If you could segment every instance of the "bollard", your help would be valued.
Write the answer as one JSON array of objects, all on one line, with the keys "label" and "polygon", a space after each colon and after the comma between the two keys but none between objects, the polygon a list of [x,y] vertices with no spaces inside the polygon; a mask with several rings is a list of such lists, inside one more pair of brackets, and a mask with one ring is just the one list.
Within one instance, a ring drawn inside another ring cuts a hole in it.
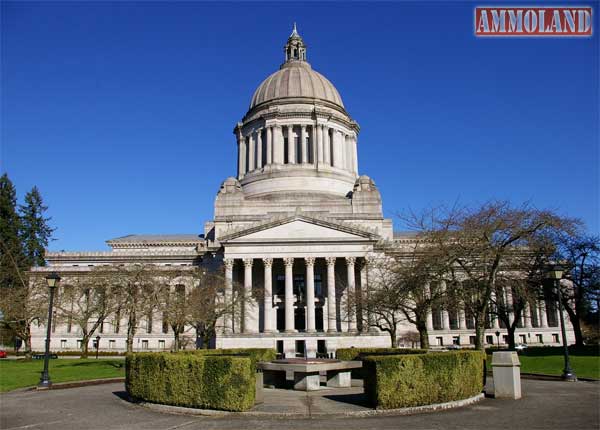
[{"label": "bollard", "polygon": [[520,369],[520,363],[517,352],[511,351],[494,352],[492,358],[493,378],[495,398],[500,398],[521,399]]}]

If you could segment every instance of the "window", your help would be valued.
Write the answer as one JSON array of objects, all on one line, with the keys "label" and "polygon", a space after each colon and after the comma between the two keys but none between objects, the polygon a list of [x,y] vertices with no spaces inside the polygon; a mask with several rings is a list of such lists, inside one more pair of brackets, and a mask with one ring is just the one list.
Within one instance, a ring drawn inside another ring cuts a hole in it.
[{"label": "window", "polygon": [[559,338],[558,334],[554,333],[553,335],[552,333],[552,338],[554,343],[559,343]]},{"label": "window", "polygon": [[61,349],[66,349],[67,347],[67,340],[65,339],[63,339],[60,341]]},{"label": "window", "polygon": [[101,322],[101,323],[99,327],[99,333],[102,334],[104,333],[104,322]]},{"label": "window", "polygon": [[152,316],[152,312],[150,312],[147,314],[146,325],[146,333],[150,334],[151,332],[152,334],[152,327],[153,323]]},{"label": "window", "polygon": [[322,278],[321,274],[315,274],[314,276],[315,296],[321,296],[323,295],[322,282]]},{"label": "window", "polygon": [[285,275],[277,275],[276,277],[275,290],[275,294],[279,296],[281,296],[285,294]]},{"label": "window", "polygon": [[525,334],[521,334],[520,336],[519,334],[520,342],[525,344],[526,342],[527,344],[527,336]]},{"label": "window", "polygon": [[110,350],[115,349],[116,347],[116,341],[114,340],[109,340],[109,346],[108,346]]},{"label": "window", "polygon": [[166,340],[159,340],[158,343],[159,349],[163,349],[164,350],[166,346],[165,341]]},{"label": "window", "polygon": [[436,337],[436,340],[437,346],[442,346],[444,345],[443,338],[443,337],[439,336],[441,337]]},{"label": "window", "polygon": [[78,339],[77,342],[77,348],[80,349],[82,348],[82,344],[83,344],[82,340]]},{"label": "window", "polygon": [[284,356],[284,341],[282,340],[277,340],[276,342],[276,346],[277,354],[282,357]]},{"label": "window", "polygon": [[502,339],[505,344],[508,344],[509,340],[508,339],[508,335],[502,335]]},{"label": "window", "polygon": [[296,340],[295,345],[296,343],[296,357],[305,357],[305,341],[303,340]]},{"label": "window", "polygon": [[494,339],[493,335],[486,335],[485,340],[486,338],[486,343],[492,345],[494,344]]},{"label": "window", "polygon": [[449,313],[449,317],[450,329],[455,330],[459,329],[459,323],[458,316],[457,312],[447,312]]},{"label": "window", "polygon": [[476,343],[476,336],[470,336],[469,338],[469,342],[471,345],[475,345]]},{"label": "window", "polygon": [[96,339],[93,339],[92,343],[92,347],[93,349],[97,349],[99,347],[98,342]]},{"label": "window", "polygon": [[442,329],[441,310],[440,308],[433,308],[432,311],[432,318],[433,326],[434,330],[440,330]]},{"label": "window", "polygon": [[149,341],[147,340],[143,340],[141,341],[142,347],[143,350],[148,350],[149,346]]},{"label": "window", "polygon": [[453,336],[453,337],[452,341],[453,345],[460,345],[460,336]]},{"label": "window", "polygon": [[536,334],[537,343],[543,343],[543,335],[541,334]]}]

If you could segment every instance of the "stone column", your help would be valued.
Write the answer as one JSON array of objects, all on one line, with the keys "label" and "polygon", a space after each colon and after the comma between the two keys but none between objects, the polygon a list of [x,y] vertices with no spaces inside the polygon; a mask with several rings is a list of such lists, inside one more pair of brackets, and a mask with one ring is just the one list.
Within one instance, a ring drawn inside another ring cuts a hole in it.
[{"label": "stone column", "polygon": [[353,136],[351,143],[352,143],[353,159],[353,171],[357,176],[358,174],[358,165],[357,146],[357,137]]},{"label": "stone column", "polygon": [[[303,164],[307,164],[308,162],[308,145],[306,137],[307,137],[306,129],[306,125],[301,125],[301,128],[300,135],[302,152],[301,157],[301,163]],[[300,162],[300,158],[299,156],[298,162]]]},{"label": "stone column", "polygon": [[507,313],[507,317],[510,326],[514,321],[513,303],[512,294],[512,290],[510,287],[506,287],[505,290],[505,305]]},{"label": "stone column", "polygon": [[[225,300],[226,306],[230,306],[233,307],[232,299],[233,295],[233,271],[234,259],[224,258],[225,274]],[[234,317],[233,309],[231,309],[230,312],[225,314],[224,323],[224,332],[228,334],[232,333],[233,329]]]},{"label": "stone column", "polygon": [[324,163],[328,165],[331,165],[331,158],[329,129],[328,127],[324,125],[323,128],[323,151]]},{"label": "stone column", "polygon": [[532,326],[532,320],[530,307],[529,303],[526,303],[523,309],[522,313],[522,317],[524,321],[524,327],[527,328],[531,328]]},{"label": "stone column", "polygon": [[255,143],[253,135],[253,133],[251,133],[247,136],[248,138],[248,172],[254,171],[255,167]]},{"label": "stone column", "polygon": [[263,324],[264,328],[264,332],[268,333],[276,331],[274,326],[273,307],[272,284],[272,268],[273,258],[263,258],[264,272],[264,296],[263,305],[264,309],[263,316],[264,319]]},{"label": "stone column", "polygon": [[335,279],[335,267],[336,257],[326,257],[327,267],[327,295],[328,317],[328,332],[337,332],[337,323],[336,302]]},{"label": "stone column", "polygon": [[317,138],[317,142],[316,159],[318,163],[318,164],[322,164],[324,160],[323,159],[323,150],[324,152],[323,143],[323,126],[319,124],[320,125],[316,125]]},{"label": "stone column", "polygon": [[241,179],[246,171],[246,160],[245,141],[244,137],[239,133],[237,137],[238,147],[238,178]]},{"label": "stone column", "polygon": [[284,303],[285,309],[285,332],[295,332],[294,302],[293,287],[293,268],[294,258],[284,258],[285,270],[285,296]]},{"label": "stone column", "polygon": [[282,127],[279,125],[275,125],[273,128],[273,163],[278,164],[284,164],[284,141]]},{"label": "stone column", "polygon": [[287,128],[288,150],[288,164],[294,164],[297,162],[296,159],[296,145],[294,140],[293,125],[288,125]]},{"label": "stone column", "polygon": [[[361,292],[367,299],[368,304],[369,295],[370,293],[368,283],[368,260],[366,257],[362,259],[360,267]],[[362,332],[368,332],[373,326],[372,314],[369,309],[364,307],[364,302],[361,301],[362,310],[363,314],[363,321]]]},{"label": "stone column", "polygon": [[356,300],[355,277],[355,257],[346,257],[347,269],[347,281],[348,293],[347,295],[349,303],[348,304],[348,332],[357,333],[356,308]]},{"label": "stone column", "polygon": [[342,134],[340,130],[334,130],[333,135],[333,166],[337,168],[343,168],[342,148],[342,144],[341,140]]},{"label": "stone column", "polygon": [[[442,328],[449,331],[450,327],[449,314],[447,309],[446,308],[442,308]],[[441,280],[441,284],[440,288],[444,291],[446,290],[446,282]]]},{"label": "stone column", "polygon": [[546,310],[546,304],[544,299],[542,298],[539,303],[540,321],[540,327],[543,328],[547,328],[548,326],[548,322]]},{"label": "stone column", "polygon": [[257,169],[262,168],[262,129],[259,129],[256,133],[256,167]]},{"label": "stone column", "polygon": [[272,140],[273,142],[272,135],[273,135],[272,131],[272,127],[267,127],[266,132],[266,164],[268,165],[273,163],[273,149]]},{"label": "stone column", "polygon": [[345,133],[341,132],[339,132],[339,140],[341,160],[341,168],[345,170],[348,170],[347,165],[347,156],[346,141],[346,137]]},{"label": "stone column", "polygon": [[[426,325],[428,332],[433,331],[434,329],[433,324],[433,320],[431,307],[429,307],[428,311],[427,309]],[[428,298],[431,298],[431,294],[430,285],[428,281],[425,285],[425,293]]]},{"label": "stone column", "polygon": [[252,293],[252,274],[253,258],[243,259],[245,268],[244,279],[244,322],[243,333],[256,333],[255,322],[254,307]]},{"label": "stone column", "polygon": [[466,323],[466,318],[464,306],[463,304],[459,309],[458,313],[459,315],[459,329],[464,330],[467,328]]},{"label": "stone column", "polygon": [[311,152],[310,157],[309,157],[307,162],[311,163],[312,164],[316,164],[318,147],[317,149],[317,128],[313,125],[312,127],[311,125],[310,143],[309,147],[311,148]]},{"label": "stone column", "polygon": [[315,257],[305,257],[306,271],[306,311],[307,321],[306,332],[316,332],[315,315],[315,300],[314,277],[314,269]]}]

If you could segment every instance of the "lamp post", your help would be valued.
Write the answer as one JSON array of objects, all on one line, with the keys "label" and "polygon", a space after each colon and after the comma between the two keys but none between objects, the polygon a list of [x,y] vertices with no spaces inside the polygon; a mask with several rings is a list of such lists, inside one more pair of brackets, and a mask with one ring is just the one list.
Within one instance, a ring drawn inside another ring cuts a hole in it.
[{"label": "lamp post", "polygon": [[500,348],[500,332],[498,331],[496,331],[495,334],[497,338],[498,351]]},{"label": "lamp post", "polygon": [[99,348],[99,344],[101,337],[98,335],[95,340],[96,340],[96,359],[98,359]]},{"label": "lamp post", "polygon": [[553,265],[548,272],[548,278],[553,280],[553,285],[556,289],[559,308],[559,314],[564,356],[564,367],[562,377],[563,380],[568,381],[577,381],[576,375],[571,368],[570,364],[564,319],[562,298],[560,286],[560,281],[563,275],[563,268],[558,265]]},{"label": "lamp post", "polygon": [[48,315],[47,332],[45,346],[44,366],[38,386],[40,388],[49,388],[52,384],[49,375],[48,370],[50,354],[50,344],[51,330],[53,307],[54,292],[58,285],[61,278],[56,272],[53,272],[45,278],[49,289],[49,304]]}]

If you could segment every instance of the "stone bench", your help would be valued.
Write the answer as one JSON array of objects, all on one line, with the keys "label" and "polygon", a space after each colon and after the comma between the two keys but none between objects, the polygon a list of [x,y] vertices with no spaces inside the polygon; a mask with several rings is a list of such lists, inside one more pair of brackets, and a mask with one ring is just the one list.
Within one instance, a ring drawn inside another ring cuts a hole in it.
[{"label": "stone bench", "polygon": [[282,388],[286,387],[288,379],[293,379],[293,389],[303,391],[314,391],[320,389],[320,372],[326,372],[327,376],[327,386],[335,388],[351,387],[351,369],[362,367],[362,362],[358,361],[316,360],[291,359],[289,360],[278,360],[271,362],[266,362],[258,363],[258,367],[263,371],[264,384],[268,386],[273,386],[277,388]]}]

